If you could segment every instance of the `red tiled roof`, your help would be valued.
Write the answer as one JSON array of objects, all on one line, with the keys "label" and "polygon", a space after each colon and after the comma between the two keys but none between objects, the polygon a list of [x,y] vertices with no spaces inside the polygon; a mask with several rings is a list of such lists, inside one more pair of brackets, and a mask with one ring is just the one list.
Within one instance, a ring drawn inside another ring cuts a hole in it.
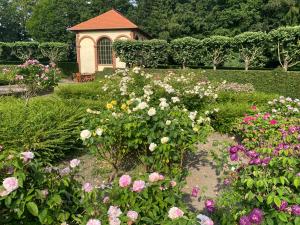
[{"label": "red tiled roof", "polygon": [[96,17],[81,23],[70,28],[68,30],[74,31],[87,30],[96,30],[117,29],[133,29],[138,28],[138,27],[119,12],[113,9]]}]

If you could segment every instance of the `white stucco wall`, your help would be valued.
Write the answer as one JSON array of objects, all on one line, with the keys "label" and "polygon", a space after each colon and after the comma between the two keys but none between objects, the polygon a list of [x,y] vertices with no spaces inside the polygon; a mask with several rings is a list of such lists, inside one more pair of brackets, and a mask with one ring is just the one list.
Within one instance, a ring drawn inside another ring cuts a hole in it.
[{"label": "white stucco wall", "polygon": [[[78,45],[81,47],[76,49],[80,52],[79,57],[80,58],[79,63],[80,73],[94,73],[97,71],[101,71],[105,68],[113,68],[113,65],[98,65],[97,58],[97,50],[96,52],[97,41],[102,37],[107,37],[114,41],[118,39],[131,39],[132,35],[132,31],[128,30],[111,30],[107,31],[82,31],[77,34]],[[125,68],[125,63],[121,62],[119,58],[115,58],[115,64],[116,68]]]}]

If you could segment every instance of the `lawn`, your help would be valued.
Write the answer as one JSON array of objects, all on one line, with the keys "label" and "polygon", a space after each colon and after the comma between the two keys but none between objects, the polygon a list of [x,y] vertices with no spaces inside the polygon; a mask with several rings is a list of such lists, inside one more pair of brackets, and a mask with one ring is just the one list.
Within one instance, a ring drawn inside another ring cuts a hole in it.
[{"label": "lawn", "polygon": [[[105,225],[114,220],[122,224],[195,224],[213,220],[215,224],[237,224],[247,220],[254,224],[279,224],[283,223],[298,224],[299,190],[299,139],[300,127],[299,100],[280,96],[298,97],[299,85],[298,73],[292,71],[287,74],[271,71],[248,71],[176,70],[136,70],[125,73],[106,71],[98,75],[93,83],[59,83],[52,94],[31,98],[26,106],[24,99],[15,97],[1,97],[0,102],[0,128],[1,160],[6,159],[0,167],[0,178],[12,185],[8,187],[4,181],[0,194],[0,212],[5,215],[4,224],[13,224],[12,221],[22,221],[29,224],[86,224],[89,219],[99,219]],[[278,83],[277,79],[285,77],[284,82]],[[263,78],[269,81],[262,82]]]}]

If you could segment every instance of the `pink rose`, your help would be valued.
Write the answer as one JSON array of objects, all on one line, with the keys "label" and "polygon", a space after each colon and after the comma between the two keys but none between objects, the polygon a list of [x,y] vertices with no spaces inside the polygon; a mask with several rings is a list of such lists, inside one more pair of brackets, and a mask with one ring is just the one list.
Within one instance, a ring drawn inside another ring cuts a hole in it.
[{"label": "pink rose", "polygon": [[18,183],[18,179],[14,177],[8,177],[10,178],[5,178],[3,181],[3,186],[6,191],[10,193],[11,192],[15,190],[19,187]]},{"label": "pink rose", "polygon": [[93,187],[91,183],[86,183],[84,184],[82,189],[86,192],[88,192],[86,193],[92,192],[93,188]]},{"label": "pink rose", "polygon": [[127,212],[127,217],[131,220],[129,221],[135,222],[136,221],[138,217],[138,213],[135,211],[131,211],[133,210]]},{"label": "pink rose", "polygon": [[171,181],[170,182],[171,187],[175,187],[177,184],[177,182],[173,180]]},{"label": "pink rose", "polygon": [[90,219],[87,223],[86,225],[101,225],[101,222],[99,220],[95,219]]},{"label": "pink rose", "polygon": [[115,217],[113,218],[109,218],[109,225],[120,225],[121,224],[121,220],[119,218]]},{"label": "pink rose", "polygon": [[80,160],[76,159],[74,159],[70,161],[70,167],[73,168],[77,167],[80,163]]},{"label": "pink rose", "polygon": [[184,212],[180,209],[176,207],[172,207],[169,211],[168,213],[168,217],[173,220],[179,218],[181,218],[184,214]]},{"label": "pink rose", "polygon": [[127,187],[131,184],[131,180],[132,181],[130,176],[128,175],[124,175],[120,177],[119,182],[119,186],[125,188],[123,187]]},{"label": "pink rose", "polygon": [[134,181],[133,186],[133,191],[136,192],[141,192],[145,187],[145,182],[142,180],[136,180],[138,181]]},{"label": "pink rose", "polygon": [[108,214],[110,218],[115,218],[119,217],[122,213],[122,212],[118,206],[110,206],[110,207],[107,214]]},{"label": "pink rose", "polygon": [[156,172],[152,173],[149,175],[149,181],[153,183],[154,182],[160,181],[160,174]]},{"label": "pink rose", "polygon": [[106,204],[110,201],[110,198],[107,196],[103,198],[103,203]]},{"label": "pink rose", "polygon": [[21,160],[22,158],[24,162],[28,162],[32,159],[34,158],[34,153],[29,151],[25,152],[22,152],[21,155]]}]

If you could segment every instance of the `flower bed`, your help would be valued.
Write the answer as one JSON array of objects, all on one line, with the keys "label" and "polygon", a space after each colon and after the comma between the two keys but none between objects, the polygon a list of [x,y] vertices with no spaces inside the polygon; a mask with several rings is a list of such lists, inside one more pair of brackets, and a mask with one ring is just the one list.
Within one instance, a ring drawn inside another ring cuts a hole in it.
[{"label": "flower bed", "polygon": [[[226,166],[231,170],[226,171],[228,175],[224,182],[228,187],[219,198],[217,203],[218,209],[215,215],[222,223],[229,224],[233,224],[239,221],[239,225],[264,224],[300,224],[300,200],[299,196],[300,178],[300,127],[299,114],[297,110],[298,106],[298,100],[280,97],[279,106],[276,99],[268,104],[274,108],[269,112],[261,113],[256,107],[252,107],[253,113],[244,117],[236,127],[236,131],[240,136],[242,140],[241,145],[231,146],[224,156],[229,155],[230,159]],[[296,105],[285,107],[284,102],[292,103],[296,103]],[[222,215],[225,210],[230,212],[226,216]]]}]

